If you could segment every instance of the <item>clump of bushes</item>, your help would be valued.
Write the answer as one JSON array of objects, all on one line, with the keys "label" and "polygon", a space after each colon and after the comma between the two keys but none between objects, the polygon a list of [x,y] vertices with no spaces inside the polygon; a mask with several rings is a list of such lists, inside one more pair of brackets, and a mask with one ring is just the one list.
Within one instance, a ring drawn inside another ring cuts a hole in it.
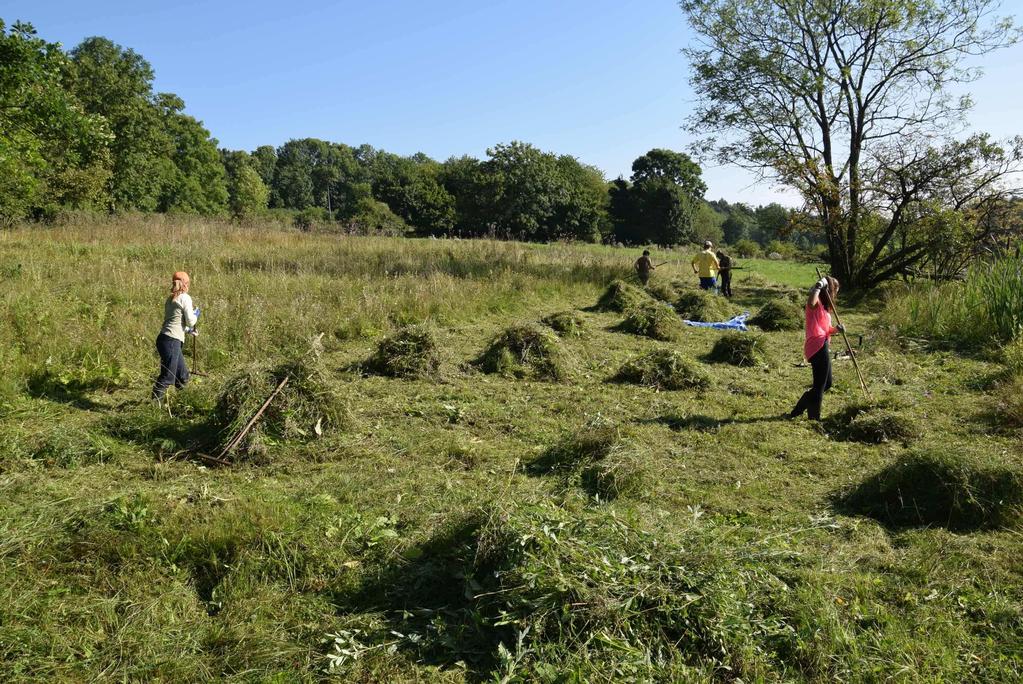
[{"label": "clump of bushes", "polygon": [[741,367],[760,366],[768,365],[768,359],[766,341],[766,336],[755,333],[736,333],[723,334],[716,342],[707,356],[707,360],[717,363],[725,363]]},{"label": "clump of bushes", "polygon": [[1019,523],[1023,506],[1023,473],[1016,469],[991,465],[960,451],[931,449],[912,452],[897,459],[850,491],[839,496],[837,503],[845,512],[868,516],[890,525],[901,526],[935,525],[958,531],[1003,527]]},{"label": "clump of bushes", "polygon": [[920,436],[920,431],[912,419],[898,411],[894,402],[889,399],[877,400],[851,404],[829,418],[828,423],[831,430],[839,439],[871,444],[878,444],[891,441],[899,441],[905,443]]},{"label": "clump of bushes", "polygon": [[402,328],[393,335],[382,340],[378,345],[376,352],[368,364],[369,369],[381,375],[403,378],[421,378],[430,376],[436,373],[440,365],[439,349],[433,330],[423,325],[409,325]]},{"label": "clump of bushes", "polygon": [[552,313],[541,320],[542,323],[553,330],[560,336],[567,336],[580,337],[584,334],[586,327],[585,320],[577,312],[571,311]]},{"label": "clump of bushes", "polygon": [[624,364],[612,380],[619,382],[636,384],[663,390],[684,390],[688,389],[703,390],[707,389],[711,383],[710,375],[695,361],[677,350],[660,349],[632,360]]},{"label": "clump of bushes", "polygon": [[798,330],[803,327],[803,310],[789,297],[773,299],[764,304],[755,316],[751,318],[749,322],[766,331],[777,331]]},{"label": "clump of bushes", "polygon": [[682,319],[703,322],[716,322],[728,320],[734,315],[734,310],[727,299],[704,290],[695,290],[686,292],[679,296],[674,305],[677,312]]},{"label": "clump of bushes", "polygon": [[531,325],[517,325],[509,328],[497,335],[475,363],[483,372],[500,374],[520,378],[558,381],[568,377],[568,364],[557,338],[549,332]]},{"label": "clump of bushes", "polygon": [[640,288],[618,279],[611,282],[596,304],[595,309],[602,311],[611,311],[622,312],[629,308],[634,307],[649,299],[645,292]]},{"label": "clump of bushes", "polygon": [[682,325],[677,315],[669,306],[658,303],[649,302],[642,305],[627,309],[624,320],[615,328],[618,330],[648,337],[658,340],[667,341],[677,340],[682,334]]},{"label": "clump of bushes", "polygon": [[277,440],[309,440],[329,431],[344,430],[351,421],[346,399],[337,389],[318,354],[307,354],[275,364],[252,365],[239,371],[226,382],[216,400],[213,417],[225,442],[232,437],[249,421],[285,378],[289,380],[269,405],[260,419],[237,448],[239,452],[254,456],[265,455],[267,437]]}]

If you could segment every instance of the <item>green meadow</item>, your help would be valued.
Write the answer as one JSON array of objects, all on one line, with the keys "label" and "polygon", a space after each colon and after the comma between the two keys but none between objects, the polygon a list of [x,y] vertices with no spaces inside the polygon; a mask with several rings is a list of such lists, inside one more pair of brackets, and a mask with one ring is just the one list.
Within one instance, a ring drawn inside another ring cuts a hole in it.
[{"label": "green meadow", "polygon": [[[865,400],[848,356],[834,360],[835,385],[825,398],[823,423],[783,419],[810,382],[799,329],[749,332],[740,343],[718,331],[686,327],[671,305],[695,299],[689,251],[658,251],[649,293],[627,278],[637,251],[586,245],[353,237],[158,216],[0,231],[0,670],[6,681],[673,682],[1008,682],[1023,678],[1023,479],[1018,372],[995,351],[963,353],[922,341],[903,325],[915,308],[903,292],[840,309],[872,396]],[[196,359],[202,374],[161,409],[147,399],[158,364],[154,346],[171,272],[190,272],[193,298],[202,309]],[[741,259],[725,314],[798,305],[816,275],[813,263]],[[281,397],[241,447],[211,461],[284,375],[293,374]],[[621,305],[595,306],[615,279],[625,280]]]}]

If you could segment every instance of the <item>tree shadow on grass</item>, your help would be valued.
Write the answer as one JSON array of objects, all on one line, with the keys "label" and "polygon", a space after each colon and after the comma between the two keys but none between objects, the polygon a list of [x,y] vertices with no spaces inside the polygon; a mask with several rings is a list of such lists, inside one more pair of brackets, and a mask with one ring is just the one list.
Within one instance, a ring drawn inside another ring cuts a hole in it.
[{"label": "tree shadow on grass", "polygon": [[722,427],[733,424],[752,424],[764,422],[783,422],[788,418],[785,414],[780,415],[748,417],[716,418],[701,414],[669,414],[650,418],[637,419],[636,422],[642,424],[657,424],[664,425],[675,431],[717,432]]},{"label": "tree shadow on grass", "polygon": [[340,614],[378,612],[386,619],[388,632],[379,636],[380,640],[393,641],[396,633],[402,635],[396,648],[407,653],[418,662],[443,668],[467,666],[471,682],[488,680],[499,662],[498,647],[501,642],[511,646],[514,637],[511,629],[494,627],[497,615],[486,615],[478,597],[497,588],[495,572],[505,566],[509,559],[499,555],[480,554],[480,534],[486,519],[482,514],[458,518],[421,545],[406,550],[402,557],[385,565],[376,573],[367,573],[367,578],[354,588],[339,590],[330,596]]},{"label": "tree shadow on grass", "polygon": [[46,400],[69,405],[82,410],[93,411],[106,411],[111,407],[95,401],[89,397],[92,392],[109,389],[108,383],[101,380],[90,382],[61,382],[50,373],[45,371],[33,373],[28,377],[26,385],[29,395],[34,398]]}]

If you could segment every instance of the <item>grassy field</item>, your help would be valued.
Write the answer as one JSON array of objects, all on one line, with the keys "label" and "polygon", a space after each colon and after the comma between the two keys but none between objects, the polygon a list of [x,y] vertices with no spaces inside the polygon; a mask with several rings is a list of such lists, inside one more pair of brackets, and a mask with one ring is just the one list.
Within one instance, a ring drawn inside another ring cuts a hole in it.
[{"label": "grassy field", "polygon": [[[995,362],[902,346],[875,331],[876,307],[844,312],[876,404],[857,418],[862,397],[849,360],[837,360],[823,424],[781,419],[810,382],[799,330],[760,333],[765,362],[742,367],[708,361],[721,332],[685,327],[659,340],[618,330],[626,313],[593,309],[610,281],[628,274],[634,250],[469,241],[345,238],[175,221],[124,222],[0,231],[0,669],[6,681],[429,681],[462,682],[721,681],[920,682],[1019,681],[1023,674],[1023,602],[1020,431],[998,417],[1004,367]],[[303,357],[314,362],[340,418],[316,425],[297,409],[280,417],[290,436],[268,432],[231,467],[208,467],[194,452],[222,436],[211,419],[230,377]],[[157,364],[153,344],[171,271],[190,271],[193,299],[202,307],[199,378],[171,399],[172,418],[146,401]],[[499,333],[520,324],[535,330],[558,365],[560,380],[541,380],[532,372],[487,373],[479,358]],[[736,313],[804,289],[815,279],[813,265],[746,260],[734,283]],[[421,324],[437,342],[437,369],[412,379],[380,376],[371,361],[381,340],[409,324]],[[657,350],[696,378],[688,389],[667,390],[615,380],[624,365]],[[682,260],[657,271],[653,284],[693,283],[686,253],[658,253],[654,261]],[[558,312],[572,312],[572,324],[559,337],[539,321]]]}]

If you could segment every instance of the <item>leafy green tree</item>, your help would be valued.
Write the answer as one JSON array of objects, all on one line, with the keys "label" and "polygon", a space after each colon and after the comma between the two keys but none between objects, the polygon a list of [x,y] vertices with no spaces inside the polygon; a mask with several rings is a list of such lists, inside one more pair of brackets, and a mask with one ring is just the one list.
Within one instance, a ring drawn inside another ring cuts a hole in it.
[{"label": "leafy green tree", "polygon": [[149,63],[133,50],[124,48],[105,38],[93,37],[85,40],[70,52],[71,66],[67,73],[67,85],[88,113],[102,116],[109,124],[113,137],[110,147],[113,161],[109,187],[112,208],[154,211],[159,208],[165,185],[172,180],[174,173],[173,165],[166,162],[174,155],[174,142],[165,127],[163,113],[157,103],[152,89],[153,71]]},{"label": "leafy green tree", "polygon": [[221,156],[227,179],[228,203],[232,215],[237,218],[250,218],[263,212],[268,207],[269,190],[256,169],[256,161],[253,156],[241,151],[221,150]]},{"label": "leafy green tree", "polygon": [[705,240],[710,240],[716,244],[720,244],[724,239],[723,225],[726,219],[726,215],[719,212],[706,202],[700,201],[696,206],[693,217],[693,232],[697,242],[701,242]]},{"label": "leafy green tree", "polygon": [[950,87],[972,80],[978,72],[964,60],[1016,42],[1020,34],[1010,21],[994,18],[998,0],[781,0],[767,4],[754,0],[682,0],[681,6],[701,41],[688,51],[694,87],[703,101],[691,120],[692,131],[708,136],[697,146],[717,150],[718,159],[773,173],[779,180],[797,189],[818,218],[828,244],[832,273],[854,289],[865,289],[914,265],[943,237],[939,226],[916,225],[913,207],[948,183],[932,171],[952,174],[961,196],[978,200],[1018,167],[1023,143],[1017,140],[999,154],[987,140],[968,143],[971,159],[966,177],[939,161],[946,151],[961,159],[951,135],[957,132],[970,105],[969,98],[951,96]]},{"label": "leafy green tree", "polygon": [[[707,188],[700,176],[700,168],[686,155],[667,150],[654,149],[634,161],[631,182],[619,179],[613,183],[610,192],[610,212],[616,240],[628,244],[651,244],[672,245],[694,241],[697,237],[694,227],[694,218],[703,202],[702,197]],[[708,216],[708,224],[705,229],[712,230]],[[717,235],[718,227],[713,232]]]},{"label": "leafy green tree", "polygon": [[217,141],[211,138],[208,130],[197,120],[182,113],[184,102],[176,96],[168,94],[160,94],[157,99],[161,114],[162,127],[172,145],[169,159],[162,160],[164,183],[159,197],[158,210],[166,212],[171,211],[212,215],[224,212],[228,205],[228,195],[226,173],[217,148]]},{"label": "leafy green tree", "polygon": [[367,164],[359,159],[355,150],[345,145],[310,138],[289,141],[277,150],[271,187],[273,206],[301,209],[311,206],[324,208],[341,218],[350,217],[358,210],[358,203],[370,193],[370,176]]},{"label": "leafy green tree", "polygon": [[30,24],[16,23],[8,30],[0,20],[0,221],[8,222],[22,218],[47,206],[90,207],[102,202],[110,164],[107,145],[110,141],[109,131],[101,117],[85,114],[76,100],[62,85],[68,65],[67,59],[58,46],[37,38],[34,28]]},{"label": "leafy green tree", "polygon": [[736,203],[727,206],[727,217],[722,225],[723,239],[728,245],[734,245],[743,239],[751,239],[757,230],[757,222],[752,210],[746,204]]},{"label": "leafy green tree", "polygon": [[270,195],[269,206],[280,206],[275,200],[272,190],[277,160],[277,155],[276,150],[273,146],[267,145],[259,147],[251,153],[251,160],[253,167],[258,173],[262,181],[270,191]]},{"label": "leafy green tree", "polygon": [[372,193],[375,198],[386,203],[392,211],[421,235],[438,234],[448,235],[453,229],[455,224],[455,200],[441,182],[442,166],[422,153],[408,158],[382,152],[375,157],[372,170]]}]

